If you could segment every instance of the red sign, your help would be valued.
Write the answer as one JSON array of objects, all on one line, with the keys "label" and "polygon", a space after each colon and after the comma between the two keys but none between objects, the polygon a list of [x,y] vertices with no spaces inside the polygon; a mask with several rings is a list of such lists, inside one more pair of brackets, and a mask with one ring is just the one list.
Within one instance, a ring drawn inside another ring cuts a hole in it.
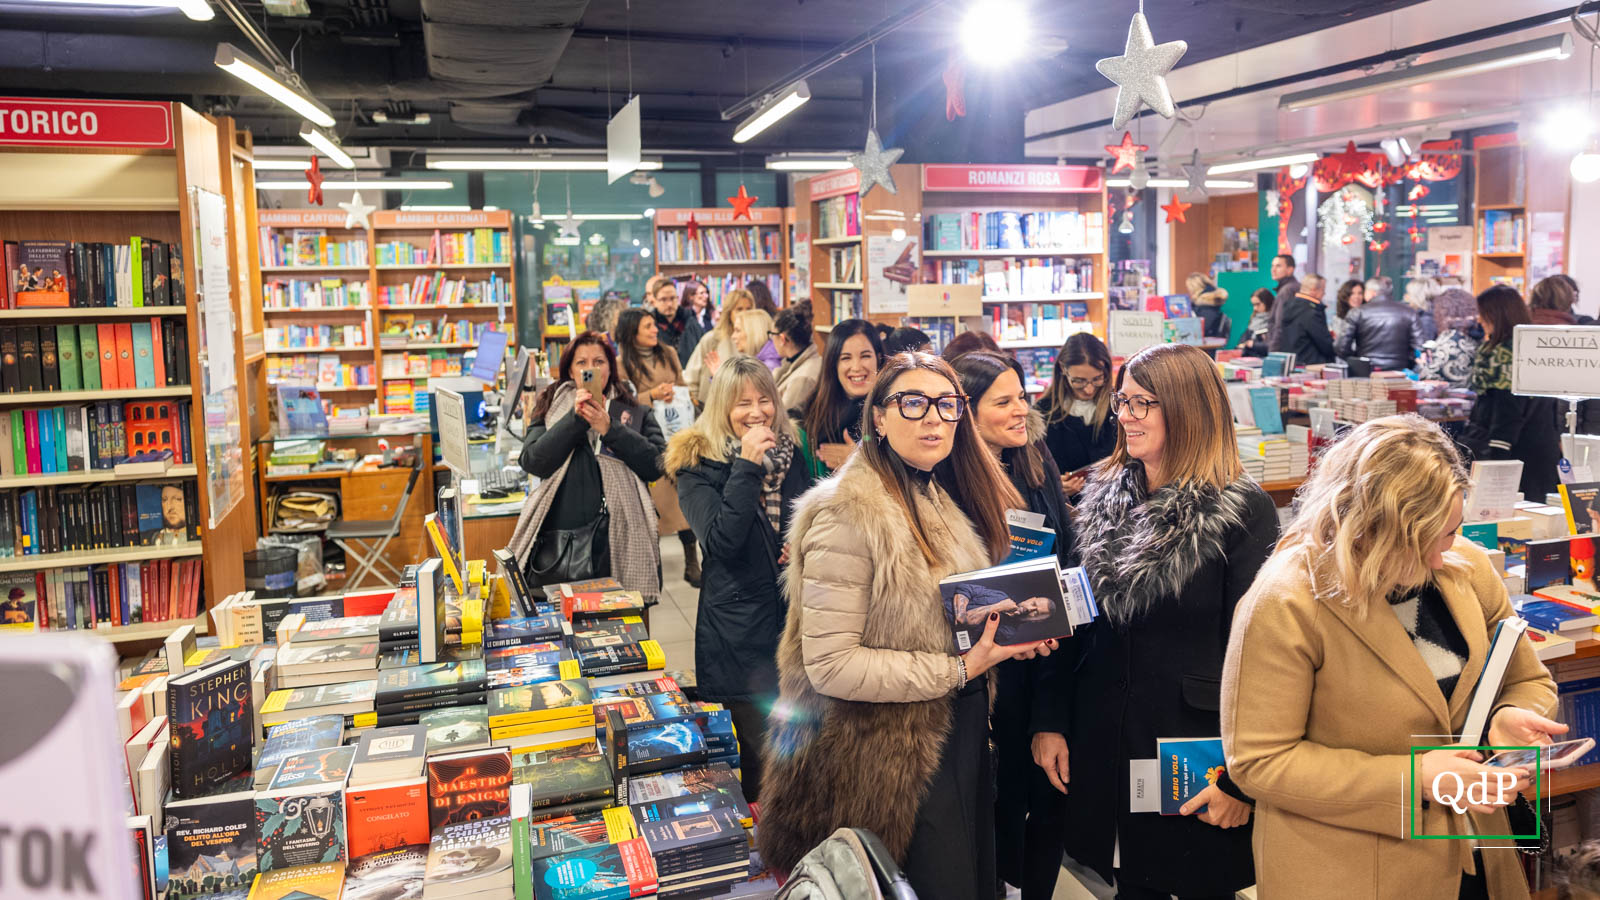
[{"label": "red sign", "polygon": [[1081,166],[928,164],[923,167],[923,189],[929,191],[970,192],[1067,193],[1090,193],[1100,191],[1103,186],[1102,171],[1099,167]]},{"label": "red sign", "polygon": [[859,170],[851,168],[813,177],[809,182],[811,200],[817,200],[859,192],[861,183]]},{"label": "red sign", "polygon": [[734,210],[730,208],[666,209],[657,211],[655,220],[658,227],[677,227],[686,226],[692,214],[699,226],[742,225],[776,225],[782,222],[782,209],[774,207],[755,207],[750,210],[750,219],[735,220],[733,216]]},{"label": "red sign", "polygon": [[159,102],[99,100],[64,100],[0,97],[0,145],[86,147],[174,148],[174,133],[170,104]]},{"label": "red sign", "polygon": [[342,210],[259,210],[257,216],[257,225],[273,227],[342,227],[347,220],[347,214]]}]

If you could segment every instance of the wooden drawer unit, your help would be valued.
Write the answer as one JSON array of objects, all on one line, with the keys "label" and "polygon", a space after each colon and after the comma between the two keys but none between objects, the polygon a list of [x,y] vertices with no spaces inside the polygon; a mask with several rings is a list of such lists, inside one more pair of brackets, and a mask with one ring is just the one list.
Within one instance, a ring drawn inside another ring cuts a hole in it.
[{"label": "wooden drawer unit", "polygon": [[[347,519],[358,520],[391,520],[401,501],[410,473],[410,469],[395,469],[373,474],[353,474],[342,479],[341,490],[343,502],[342,516]],[[417,511],[416,517],[420,520],[422,513]]]}]

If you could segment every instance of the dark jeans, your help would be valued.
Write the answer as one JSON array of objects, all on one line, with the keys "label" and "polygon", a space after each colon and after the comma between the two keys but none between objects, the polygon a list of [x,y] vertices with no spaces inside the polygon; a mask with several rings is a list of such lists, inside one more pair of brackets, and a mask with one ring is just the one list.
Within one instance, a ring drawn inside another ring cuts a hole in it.
[{"label": "dark jeans", "polygon": [[741,784],[747,801],[758,801],[763,770],[762,756],[765,744],[766,730],[766,714],[763,705],[753,701],[736,701],[725,704],[731,715],[739,744]]},{"label": "dark jeans", "polygon": [[1458,896],[1460,900],[1490,900],[1490,896],[1485,878],[1481,851],[1474,851],[1475,874],[1471,875],[1463,874]]}]

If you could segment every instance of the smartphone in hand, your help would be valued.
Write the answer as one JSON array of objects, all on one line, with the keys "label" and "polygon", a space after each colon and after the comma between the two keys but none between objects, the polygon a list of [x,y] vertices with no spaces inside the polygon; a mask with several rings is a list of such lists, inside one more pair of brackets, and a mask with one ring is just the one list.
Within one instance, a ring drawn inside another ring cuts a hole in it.
[{"label": "smartphone in hand", "polygon": [[1575,763],[1589,752],[1595,745],[1594,738],[1579,738],[1555,743],[1536,749],[1526,749],[1508,750],[1497,753],[1485,761],[1486,765],[1505,767],[1519,767],[1531,769],[1537,764],[1543,772],[1565,768]]}]

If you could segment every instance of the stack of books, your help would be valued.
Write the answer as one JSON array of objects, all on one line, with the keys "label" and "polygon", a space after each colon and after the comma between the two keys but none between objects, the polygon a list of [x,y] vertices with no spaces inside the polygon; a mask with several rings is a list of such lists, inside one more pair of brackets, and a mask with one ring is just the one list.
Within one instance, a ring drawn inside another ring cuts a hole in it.
[{"label": "stack of books", "polygon": [[375,703],[378,724],[382,726],[417,724],[422,713],[432,710],[485,704],[486,698],[487,678],[484,660],[480,658],[457,660],[380,669],[378,673]]},{"label": "stack of books", "polygon": [[[696,798],[687,802],[670,807],[675,816],[638,822],[640,832],[653,857],[657,875],[657,896],[663,900],[699,892],[709,892],[744,881],[749,866],[750,846],[736,815],[728,808],[708,807],[704,799]],[[660,805],[634,806],[635,817],[649,815],[646,810]]]}]

